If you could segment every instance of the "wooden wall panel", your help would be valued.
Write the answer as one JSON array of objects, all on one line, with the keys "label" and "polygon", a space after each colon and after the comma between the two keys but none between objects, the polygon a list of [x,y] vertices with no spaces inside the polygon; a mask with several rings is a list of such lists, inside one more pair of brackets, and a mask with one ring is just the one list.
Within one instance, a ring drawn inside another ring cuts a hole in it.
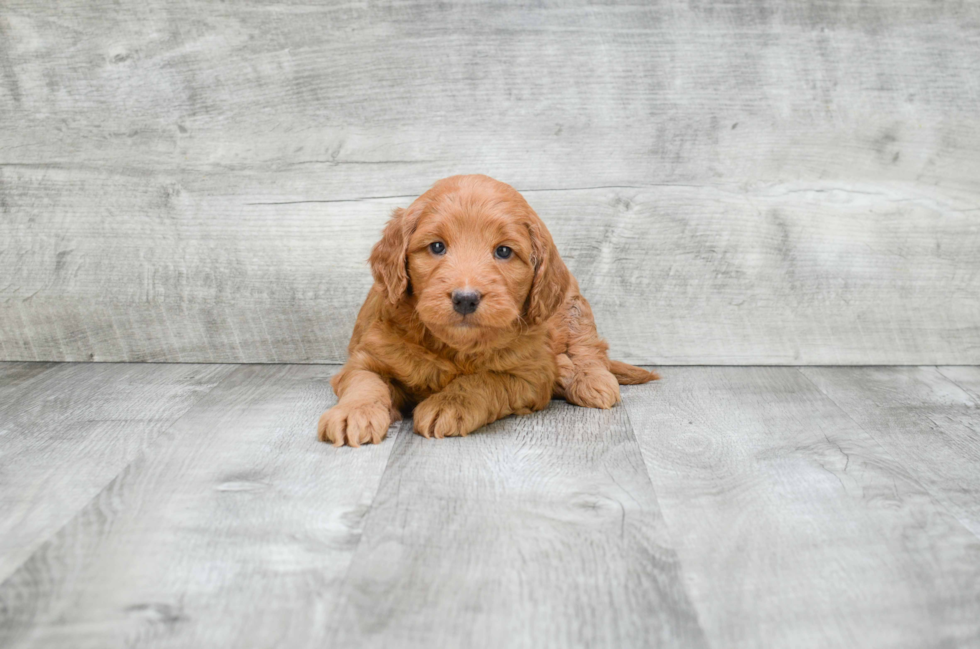
[{"label": "wooden wall panel", "polygon": [[0,21],[0,358],[12,360],[124,360],[294,362],[341,362],[356,311],[371,280],[364,260],[391,207],[406,205],[436,179],[456,173],[485,172],[517,186],[548,222],[617,356],[634,362],[691,364],[980,363],[980,5],[954,2],[833,3],[813,2],[611,4],[425,3],[370,5],[282,3],[45,2],[5,0]]}]

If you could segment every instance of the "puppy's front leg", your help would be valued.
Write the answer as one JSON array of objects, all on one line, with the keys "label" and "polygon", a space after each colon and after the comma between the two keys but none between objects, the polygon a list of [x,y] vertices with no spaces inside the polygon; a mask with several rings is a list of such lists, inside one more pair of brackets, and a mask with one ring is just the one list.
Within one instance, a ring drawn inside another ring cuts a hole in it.
[{"label": "puppy's front leg", "polygon": [[340,401],[321,416],[318,425],[319,440],[340,446],[346,443],[354,448],[364,443],[381,443],[397,411],[392,408],[391,385],[377,374],[368,370],[345,367],[331,382]]},{"label": "puppy's front leg", "polygon": [[419,403],[414,410],[414,431],[428,438],[435,437],[464,436],[482,426],[513,413],[524,414],[545,408],[551,397],[551,381],[536,382],[511,374],[499,372],[482,372],[458,377],[441,390]]}]

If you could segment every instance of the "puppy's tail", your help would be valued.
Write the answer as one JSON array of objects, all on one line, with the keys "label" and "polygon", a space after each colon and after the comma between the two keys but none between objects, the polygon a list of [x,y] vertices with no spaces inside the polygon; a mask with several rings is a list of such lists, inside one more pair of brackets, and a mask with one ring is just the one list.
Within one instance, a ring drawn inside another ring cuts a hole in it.
[{"label": "puppy's tail", "polygon": [[643,384],[660,378],[659,374],[625,363],[618,361],[610,361],[610,371],[616,378],[619,384],[624,385]]}]

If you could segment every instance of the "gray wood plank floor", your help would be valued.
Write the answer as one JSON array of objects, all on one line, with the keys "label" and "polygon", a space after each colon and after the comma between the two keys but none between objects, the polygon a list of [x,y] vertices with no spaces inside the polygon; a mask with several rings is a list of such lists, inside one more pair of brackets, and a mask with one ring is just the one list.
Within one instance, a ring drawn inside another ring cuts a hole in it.
[{"label": "gray wood plank floor", "polygon": [[980,371],[974,367],[946,368],[924,367],[902,368],[805,368],[801,371],[888,451],[903,461],[913,475],[969,529],[980,536],[980,419],[977,415],[980,404],[980,392],[969,387],[980,385]]},{"label": "gray wood plank floor", "polygon": [[34,367],[10,364],[0,376],[6,387],[0,389],[0,493],[0,579],[5,577],[36,548],[38,542],[65,524],[131,461],[138,456],[192,406],[198,398],[212,388],[232,370],[232,366],[207,365],[69,364],[54,366],[33,377]]},{"label": "gray wood plank floor", "polygon": [[[672,368],[656,389],[625,389],[625,399],[635,430],[709,640],[717,647],[829,647],[833,646],[944,647],[980,642],[980,541],[939,503],[916,478],[933,465],[891,454],[795,368]],[[831,381],[852,378],[850,368],[824,370]],[[953,460],[965,470],[975,460],[965,454]]]},{"label": "gray wood plank floor", "polygon": [[380,446],[337,449],[314,441],[315,420],[334,400],[327,383],[336,366],[65,365],[0,362],[0,647],[350,647],[511,646],[544,647],[963,647],[980,646],[980,541],[977,522],[980,369],[974,367],[856,368],[662,368],[662,382],[624,388],[624,404],[609,411],[583,410],[558,401],[542,413],[500,421],[465,439],[419,439],[403,421]]},{"label": "gray wood plank floor", "polygon": [[399,438],[345,586],[336,646],[407,647],[432,647],[434,638],[448,647],[545,647],[706,646],[692,606],[688,599],[668,533],[624,409],[599,411],[557,402],[546,412],[495,422],[481,434],[439,444],[410,433]]}]

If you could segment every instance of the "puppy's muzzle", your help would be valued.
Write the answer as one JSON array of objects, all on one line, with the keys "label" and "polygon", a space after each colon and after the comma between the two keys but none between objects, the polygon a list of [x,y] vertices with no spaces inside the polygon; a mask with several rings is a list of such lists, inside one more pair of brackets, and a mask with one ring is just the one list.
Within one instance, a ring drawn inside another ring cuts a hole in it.
[{"label": "puppy's muzzle", "polygon": [[475,291],[457,289],[452,292],[452,299],[454,310],[461,315],[466,315],[475,312],[481,299],[480,293]]}]

